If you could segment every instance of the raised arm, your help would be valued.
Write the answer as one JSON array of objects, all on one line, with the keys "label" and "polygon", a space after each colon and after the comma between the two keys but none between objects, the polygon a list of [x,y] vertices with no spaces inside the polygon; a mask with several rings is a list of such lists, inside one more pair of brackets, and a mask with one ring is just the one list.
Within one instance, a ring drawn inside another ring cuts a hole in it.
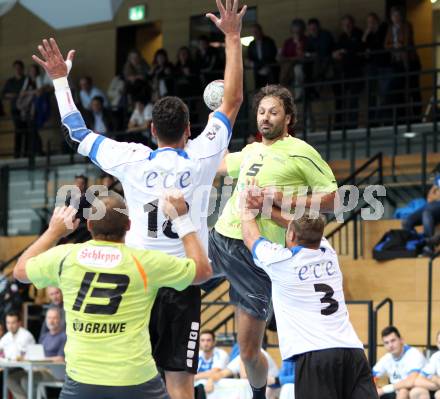
[{"label": "raised arm", "polygon": [[176,231],[183,243],[187,258],[193,259],[196,264],[196,274],[192,284],[200,284],[210,279],[212,275],[212,269],[205,250],[188,215],[188,209],[182,193],[176,189],[167,193],[164,199],[162,208],[165,215],[170,218]]},{"label": "raised arm", "polygon": [[74,207],[69,207],[55,208],[55,209],[48,228],[19,258],[14,268],[14,278],[24,283],[31,283],[26,272],[26,265],[28,260],[48,250],[57,244],[60,239],[78,227],[80,219],[73,221],[77,211]]},{"label": "raised arm", "polygon": [[42,59],[34,55],[32,57],[34,61],[41,65],[53,81],[54,88],[63,127],[63,133],[68,144],[82,155],[87,156],[99,167],[103,170],[121,179],[124,174],[123,166],[127,164],[127,160],[133,162],[139,159],[144,159],[151,150],[147,147],[139,144],[127,143],[121,143],[98,134],[88,129],[81,114],[78,110],[73,100],[67,77],[71,67],[75,52],[73,49],[69,51],[65,61],[55,40],[52,38],[48,40],[43,40],[42,45],[38,46]]},{"label": "raised arm", "polygon": [[291,196],[290,199],[287,196],[285,199],[282,192],[273,193],[274,205],[282,208],[288,205],[291,209],[283,209],[287,212],[294,208],[298,205],[308,208],[316,207],[321,213],[333,213],[338,208],[339,200],[338,196],[337,191],[329,193],[322,193],[316,192],[312,194],[305,196]]},{"label": "raised arm", "polygon": [[233,127],[239,110],[243,100],[243,67],[242,52],[240,36],[242,25],[242,20],[247,8],[246,4],[238,13],[238,6],[239,0],[227,0],[224,7],[221,0],[216,0],[217,6],[220,13],[220,19],[211,13],[205,15],[225,34],[225,44],[226,62],[224,76],[224,95],[222,104],[218,110],[226,115]]}]

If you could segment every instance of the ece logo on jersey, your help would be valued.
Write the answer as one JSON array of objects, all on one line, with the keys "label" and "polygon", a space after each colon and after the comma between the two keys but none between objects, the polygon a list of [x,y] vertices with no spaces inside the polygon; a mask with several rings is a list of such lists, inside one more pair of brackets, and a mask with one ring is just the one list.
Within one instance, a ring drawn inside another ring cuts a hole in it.
[{"label": "ece logo on jersey", "polygon": [[80,264],[85,265],[92,266],[100,268],[114,268],[121,262],[122,258],[122,254],[119,249],[111,247],[105,247],[87,246],[79,251],[77,255],[77,259]]},{"label": "ece logo on jersey", "polygon": [[113,334],[125,332],[126,328],[126,323],[107,323],[87,322],[83,322],[75,318],[72,325],[74,333],[75,332],[90,334]]}]

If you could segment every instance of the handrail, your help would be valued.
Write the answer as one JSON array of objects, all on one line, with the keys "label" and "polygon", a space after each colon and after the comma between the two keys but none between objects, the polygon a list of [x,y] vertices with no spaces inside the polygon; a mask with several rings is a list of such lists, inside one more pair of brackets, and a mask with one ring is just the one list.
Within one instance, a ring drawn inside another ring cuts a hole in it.
[{"label": "handrail", "polygon": [[[346,185],[348,183],[356,184],[356,176],[361,173],[370,166],[373,162],[378,161],[378,165],[368,176],[363,178],[361,182],[363,182],[368,179],[374,175],[374,173],[379,173],[379,178],[377,184],[382,184],[383,180],[383,156],[381,152],[379,152],[372,157],[362,165],[358,168],[348,177],[342,181],[340,186]],[[358,259],[358,252],[359,246],[358,242],[357,219],[362,210],[362,206],[358,206],[357,208],[351,211],[349,217],[345,219],[343,223],[340,224],[327,234],[326,235],[327,239],[331,239],[333,237],[344,228],[348,226],[351,221],[354,221],[353,230],[353,255],[354,259]],[[330,219],[334,220],[335,218]]]},{"label": "handrail", "polygon": [[428,295],[427,302],[427,338],[426,347],[429,348],[431,347],[431,340],[432,318],[432,313],[433,291],[433,264],[434,260],[440,256],[440,250],[432,255],[429,261],[428,266],[428,290],[427,297]]},{"label": "handrail", "polygon": [[[209,305],[214,304],[227,293],[228,293],[229,289],[229,287],[226,288],[226,289],[219,294],[216,298],[211,301],[202,301],[202,306],[205,305],[207,305],[209,308]],[[206,309],[207,311],[207,307],[203,309],[201,309],[201,313],[203,313]]]},{"label": "handrail", "polygon": [[387,297],[388,298],[383,299],[374,309],[376,313],[384,306],[387,304],[389,305],[389,321],[388,325],[393,325],[394,315],[394,310],[393,301],[391,298]]},{"label": "handrail", "polygon": [[[376,160],[380,160],[379,162],[381,165],[383,157],[383,155],[381,151],[373,156],[367,161],[357,169],[349,176],[342,181],[340,185],[342,186],[352,181],[355,182],[355,177],[360,173],[366,169]],[[383,183],[380,180],[379,184]],[[376,170],[379,170],[379,166],[378,169]]]},{"label": "handrail", "polygon": [[389,326],[393,325],[394,313],[394,309],[393,302],[391,298],[387,297],[388,298],[383,299],[380,303],[376,305],[373,311],[372,328],[373,337],[372,338],[372,346],[374,346],[374,350],[371,354],[371,358],[369,358],[372,367],[376,362],[377,356],[377,340],[378,318],[378,313],[381,308],[387,304],[389,305],[389,319],[388,324]]},{"label": "handrail", "polygon": [[0,272],[1,272],[12,263],[17,260],[36,240],[32,242],[31,243],[8,260],[0,263]]}]

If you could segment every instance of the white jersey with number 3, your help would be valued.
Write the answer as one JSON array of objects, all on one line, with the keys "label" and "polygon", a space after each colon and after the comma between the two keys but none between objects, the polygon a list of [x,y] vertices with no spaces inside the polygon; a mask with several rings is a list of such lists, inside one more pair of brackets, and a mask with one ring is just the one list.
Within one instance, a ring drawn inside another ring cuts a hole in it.
[{"label": "white jersey with number 3", "polygon": [[[172,223],[165,218],[159,202],[165,190],[175,188],[181,190],[189,207],[191,218],[206,249],[208,242],[208,233],[207,220],[209,199],[213,181],[219,165],[228,146],[231,134],[231,126],[227,117],[217,110],[202,133],[194,140],[190,140],[184,150],[165,147],[154,151],[142,144],[122,143],[91,132],[80,141],[78,152],[89,157],[101,169],[118,178],[122,184],[129,211],[131,227],[126,237],[126,244],[133,247],[160,250],[170,255],[185,257],[185,252],[182,243],[173,229]],[[63,123],[72,129],[76,121],[69,122],[69,115],[63,118]]]},{"label": "white jersey with number 3", "polygon": [[319,350],[334,348],[364,348],[355,332],[350,322],[343,292],[343,279],[336,253],[327,240],[323,239],[320,248],[316,250],[304,248],[299,246],[289,249],[261,238],[254,243],[253,252],[254,262],[267,273],[272,282],[272,296],[277,324],[280,349],[283,360],[302,353]]}]

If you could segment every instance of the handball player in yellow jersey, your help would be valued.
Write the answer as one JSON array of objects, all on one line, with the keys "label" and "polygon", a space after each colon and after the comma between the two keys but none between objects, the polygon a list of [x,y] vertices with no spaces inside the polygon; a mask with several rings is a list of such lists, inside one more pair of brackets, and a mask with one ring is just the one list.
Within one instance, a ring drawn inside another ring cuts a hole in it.
[{"label": "handball player in yellow jersey", "polygon": [[181,194],[171,193],[164,200],[163,212],[172,219],[186,252],[187,258],[177,258],[155,250],[140,250],[127,247],[124,243],[125,234],[130,225],[123,199],[112,191],[109,196],[97,198],[92,206],[93,212],[99,209],[97,201],[101,201],[106,209],[104,217],[99,220],[88,220],[88,227],[94,239],[82,244],[69,244],[53,247],[68,231],[66,224],[71,224],[76,211],[73,207],[56,208],[46,232],[22,254],[14,270],[15,277],[22,282],[30,282],[40,289],[49,286],[59,287],[63,292],[66,317],[67,339],[65,350],[67,376],[60,399],[118,399],[122,398],[139,399],[169,399],[165,386],[158,373],[152,356],[148,326],[151,310],[159,287],[171,287],[177,290],[182,290],[194,283],[198,284],[208,279],[212,271],[204,249],[187,214],[187,207]]}]

